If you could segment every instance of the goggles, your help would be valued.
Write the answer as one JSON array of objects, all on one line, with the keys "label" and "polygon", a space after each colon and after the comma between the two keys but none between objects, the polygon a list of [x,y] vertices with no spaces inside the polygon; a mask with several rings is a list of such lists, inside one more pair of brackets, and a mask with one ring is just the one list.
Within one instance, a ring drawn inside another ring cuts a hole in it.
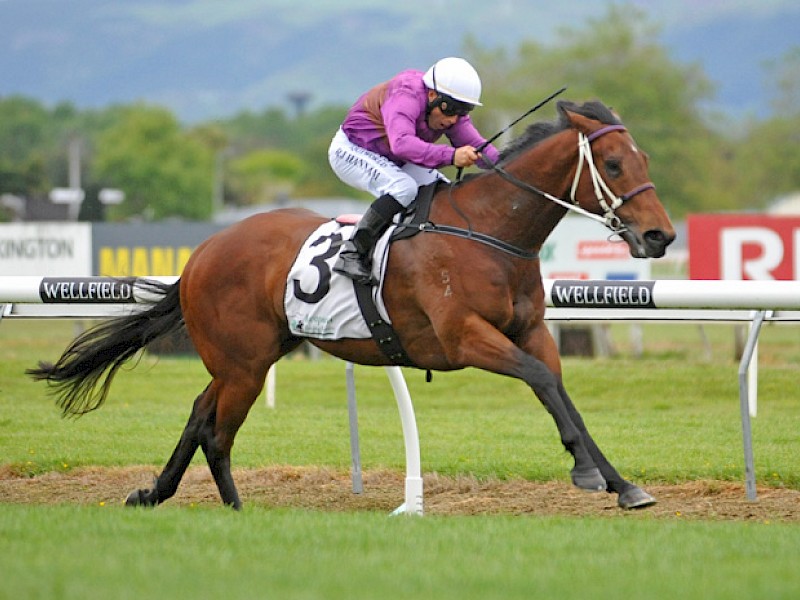
[{"label": "goggles", "polygon": [[437,103],[441,111],[444,115],[449,117],[456,116],[466,116],[474,109],[474,105],[460,101],[446,95],[440,95]]}]

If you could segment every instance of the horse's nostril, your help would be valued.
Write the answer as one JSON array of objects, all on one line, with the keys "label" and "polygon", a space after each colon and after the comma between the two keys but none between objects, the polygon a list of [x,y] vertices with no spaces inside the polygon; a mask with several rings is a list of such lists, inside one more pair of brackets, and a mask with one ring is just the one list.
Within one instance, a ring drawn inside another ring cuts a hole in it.
[{"label": "horse's nostril", "polygon": [[645,232],[643,236],[645,240],[648,244],[664,247],[668,245],[673,241],[674,237],[667,236],[663,231],[658,229],[656,230],[649,230]]}]

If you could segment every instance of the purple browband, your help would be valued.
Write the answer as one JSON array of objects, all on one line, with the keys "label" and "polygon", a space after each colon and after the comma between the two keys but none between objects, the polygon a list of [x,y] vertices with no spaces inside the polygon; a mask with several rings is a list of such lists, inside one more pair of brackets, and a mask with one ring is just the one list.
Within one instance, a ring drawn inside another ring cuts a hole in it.
[{"label": "purple browband", "polygon": [[626,131],[626,126],[619,124],[617,125],[610,125],[599,129],[587,136],[587,140],[590,142],[607,133],[614,131]]}]

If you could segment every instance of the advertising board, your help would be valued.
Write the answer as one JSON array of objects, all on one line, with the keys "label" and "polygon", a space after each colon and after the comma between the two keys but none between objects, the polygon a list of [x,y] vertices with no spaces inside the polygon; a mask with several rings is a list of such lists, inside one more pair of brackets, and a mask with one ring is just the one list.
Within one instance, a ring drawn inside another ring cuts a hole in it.
[{"label": "advertising board", "polygon": [[631,256],[627,244],[620,240],[609,240],[610,231],[600,224],[582,217],[566,217],[558,225],[541,249],[541,270],[543,278],[580,280],[593,279],[631,280],[650,278],[650,261],[645,259],[636,259]]},{"label": "advertising board", "polygon": [[27,275],[87,276],[92,274],[91,237],[91,226],[86,223],[56,222],[33,222],[0,224],[0,275],[18,276]]},{"label": "advertising board", "polygon": [[220,230],[223,226],[204,223],[180,223],[161,222],[157,223],[127,224],[94,224],[92,231],[92,247],[94,275],[118,277],[164,276],[176,276],[180,275],[193,250],[212,234]]},{"label": "advertising board", "polygon": [[689,246],[689,279],[724,280],[800,280],[800,217],[741,214],[735,215],[701,214],[688,216],[687,223]]},{"label": "advertising board", "polygon": [[[222,229],[222,225],[206,223],[172,223],[168,222],[135,224],[87,223],[54,223],[7,224],[0,227],[0,275],[83,276],[135,277],[140,276],[175,276],[180,274],[193,250],[208,237]],[[599,224],[585,219],[568,217],[563,220],[543,246],[540,253],[543,277],[555,279],[606,279],[623,280],[646,279],[650,278],[650,261],[632,258],[624,241],[609,241],[609,231]]]}]

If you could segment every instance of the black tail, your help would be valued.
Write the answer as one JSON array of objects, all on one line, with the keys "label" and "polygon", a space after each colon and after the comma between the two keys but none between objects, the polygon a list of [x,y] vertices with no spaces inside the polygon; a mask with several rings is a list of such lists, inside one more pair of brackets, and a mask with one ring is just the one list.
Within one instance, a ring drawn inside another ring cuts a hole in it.
[{"label": "black tail", "polygon": [[25,372],[36,380],[45,380],[53,387],[64,416],[71,415],[82,415],[100,407],[107,397],[113,378],[120,367],[150,342],[180,329],[184,323],[180,305],[179,282],[167,284],[152,280],[140,280],[135,284],[148,294],[160,297],[152,307],[129,315],[108,320],[82,333],[67,348],[55,364],[40,362],[38,368],[29,369]]}]

